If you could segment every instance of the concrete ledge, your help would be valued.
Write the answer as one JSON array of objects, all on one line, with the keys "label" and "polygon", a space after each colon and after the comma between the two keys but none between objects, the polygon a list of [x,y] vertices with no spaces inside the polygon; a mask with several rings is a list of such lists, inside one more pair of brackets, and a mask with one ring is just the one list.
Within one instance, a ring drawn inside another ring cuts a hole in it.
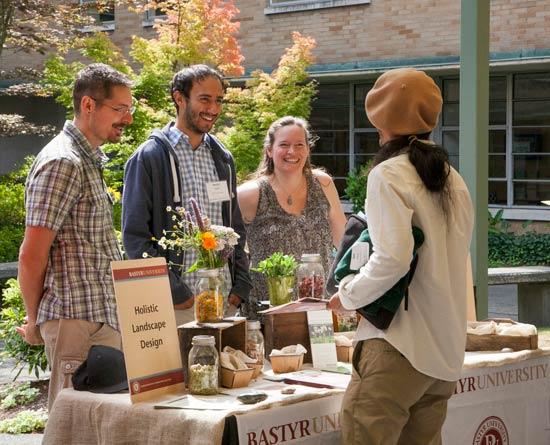
[{"label": "concrete ledge", "polygon": [[16,262],[11,262],[9,263],[0,263],[0,279],[12,278],[16,278],[17,277],[18,269],[18,263]]},{"label": "concrete ledge", "polygon": [[550,267],[546,266],[523,266],[519,267],[493,268],[488,269],[488,285],[506,284],[529,283],[539,283],[550,282]]},{"label": "concrete ledge", "polygon": [[517,284],[518,308],[518,321],[533,324],[537,326],[550,326],[550,267],[546,266],[525,266],[521,267],[497,268],[489,268],[488,284]]}]

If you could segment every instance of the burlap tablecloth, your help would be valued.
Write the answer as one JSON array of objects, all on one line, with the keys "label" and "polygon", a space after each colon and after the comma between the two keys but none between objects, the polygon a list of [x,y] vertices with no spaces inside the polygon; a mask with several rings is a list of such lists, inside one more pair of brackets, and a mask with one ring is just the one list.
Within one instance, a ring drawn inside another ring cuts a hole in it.
[{"label": "burlap tablecloth", "polygon": [[[221,444],[222,440],[226,417],[235,414],[241,414],[248,411],[290,404],[343,392],[341,389],[324,389],[300,387],[296,394],[279,399],[271,398],[256,405],[241,405],[229,410],[213,410],[203,411],[187,409],[155,409],[153,403],[140,403],[131,405],[129,394],[96,394],[70,389],[66,389],[60,392],[51,410],[44,435],[44,445],[130,444],[134,445],[147,444],[163,444],[208,445]],[[260,382],[250,386],[262,389]],[[273,383],[263,383],[270,385],[277,385]]]},{"label": "burlap tablecloth", "polygon": [[154,409],[153,404],[143,403],[131,405],[129,394],[96,394],[65,389],[58,396],[50,413],[43,439],[43,444],[48,445],[127,444],[200,444],[209,445],[221,443],[226,413],[222,411],[164,410]]}]

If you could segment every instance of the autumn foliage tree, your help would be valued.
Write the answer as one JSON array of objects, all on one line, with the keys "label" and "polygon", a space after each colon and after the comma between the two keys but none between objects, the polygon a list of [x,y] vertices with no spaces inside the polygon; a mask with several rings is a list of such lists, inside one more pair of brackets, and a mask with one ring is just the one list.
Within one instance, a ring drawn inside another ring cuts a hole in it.
[{"label": "autumn foliage tree", "polygon": [[74,1],[22,0],[0,0],[0,57],[3,50],[7,48],[15,51],[36,52],[43,54],[54,49],[65,49],[77,35],[82,27],[91,23],[92,18],[86,15],[80,2]]},{"label": "autumn foliage tree", "polygon": [[138,37],[134,38],[134,57],[146,67],[152,65],[158,65],[158,57],[164,57],[163,63],[171,73],[191,64],[204,63],[218,68],[226,75],[236,76],[243,74],[244,70],[242,66],[243,58],[235,36],[241,24],[234,19],[239,12],[232,1],[222,0],[165,0],[161,1],[149,0],[140,2],[135,0],[130,2],[138,13],[150,10],[158,10],[166,17],[156,21],[154,27],[157,32],[157,39],[146,39]]},{"label": "autumn foliage tree", "polygon": [[234,35],[238,29],[239,23],[234,19],[238,11],[232,1],[208,0],[184,0],[146,1],[128,0],[127,4],[140,14],[149,9],[159,9],[165,16],[155,22],[156,37],[149,39],[134,37],[131,47],[130,60],[126,59],[120,50],[113,43],[107,34],[99,33],[81,40],[77,48],[85,61],[68,63],[61,54],[47,60],[43,85],[55,95],[60,103],[71,111],[71,91],[75,75],[86,63],[95,62],[106,63],[127,74],[134,82],[133,96],[138,100],[133,124],[126,130],[120,143],[103,145],[104,150],[111,155],[108,168],[105,172],[107,182],[115,191],[122,187],[123,166],[130,155],[147,137],[151,130],[165,125],[174,115],[175,110],[170,95],[169,86],[174,73],[183,67],[197,63],[205,63],[219,68],[224,74],[237,75],[244,73],[242,65],[243,57]]},{"label": "autumn foliage tree", "polygon": [[307,119],[311,111],[311,102],[316,93],[316,83],[312,81],[307,82],[308,76],[307,69],[313,61],[313,56],[312,52],[316,45],[315,39],[304,36],[297,32],[292,33],[293,45],[287,49],[281,58],[276,69],[270,74],[259,70],[252,73],[252,79],[247,82],[245,88],[228,88],[225,100],[225,109],[227,124],[221,131],[219,136],[234,155],[240,179],[243,179],[257,168],[261,157],[263,142],[266,132],[273,121],[286,115],[291,115]]}]

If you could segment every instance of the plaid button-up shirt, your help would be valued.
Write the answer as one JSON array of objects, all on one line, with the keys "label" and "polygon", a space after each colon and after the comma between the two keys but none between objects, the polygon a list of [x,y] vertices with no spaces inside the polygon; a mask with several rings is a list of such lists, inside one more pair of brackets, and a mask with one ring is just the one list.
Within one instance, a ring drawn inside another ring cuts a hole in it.
[{"label": "plaid button-up shirt", "polygon": [[[196,199],[204,216],[207,216],[212,224],[223,225],[222,212],[222,202],[209,202],[206,184],[210,182],[220,181],[212,155],[208,134],[205,135],[200,145],[194,151],[190,143],[188,136],[172,124],[167,136],[177,156],[181,179],[181,187],[182,205],[192,214],[192,209],[188,202],[191,197]],[[196,252],[189,250],[184,252],[182,272],[185,272],[197,259]],[[183,279],[190,288],[194,290],[198,277],[196,273],[183,273]],[[231,288],[231,280],[228,267],[225,267],[226,284]]]},{"label": "plaid button-up shirt", "polygon": [[44,227],[57,232],[50,250],[42,297],[38,311],[37,325],[49,320],[64,318],[106,323],[118,330],[115,296],[109,261],[121,259],[112,219],[112,201],[102,177],[102,167],[106,157],[100,149],[92,149],[85,136],[68,120],[63,129],[38,155],[27,178],[25,202],[26,210],[26,225]]}]

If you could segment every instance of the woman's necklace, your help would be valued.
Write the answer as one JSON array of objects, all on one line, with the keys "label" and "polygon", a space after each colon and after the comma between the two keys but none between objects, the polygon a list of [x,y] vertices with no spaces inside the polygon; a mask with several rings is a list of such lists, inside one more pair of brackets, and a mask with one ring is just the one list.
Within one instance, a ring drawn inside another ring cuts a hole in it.
[{"label": "woman's necklace", "polygon": [[276,181],[278,185],[287,196],[286,200],[287,206],[291,206],[295,203],[294,202],[292,195],[294,194],[301,188],[303,176],[302,176],[298,185],[292,192],[288,192],[288,191],[276,177]]}]

